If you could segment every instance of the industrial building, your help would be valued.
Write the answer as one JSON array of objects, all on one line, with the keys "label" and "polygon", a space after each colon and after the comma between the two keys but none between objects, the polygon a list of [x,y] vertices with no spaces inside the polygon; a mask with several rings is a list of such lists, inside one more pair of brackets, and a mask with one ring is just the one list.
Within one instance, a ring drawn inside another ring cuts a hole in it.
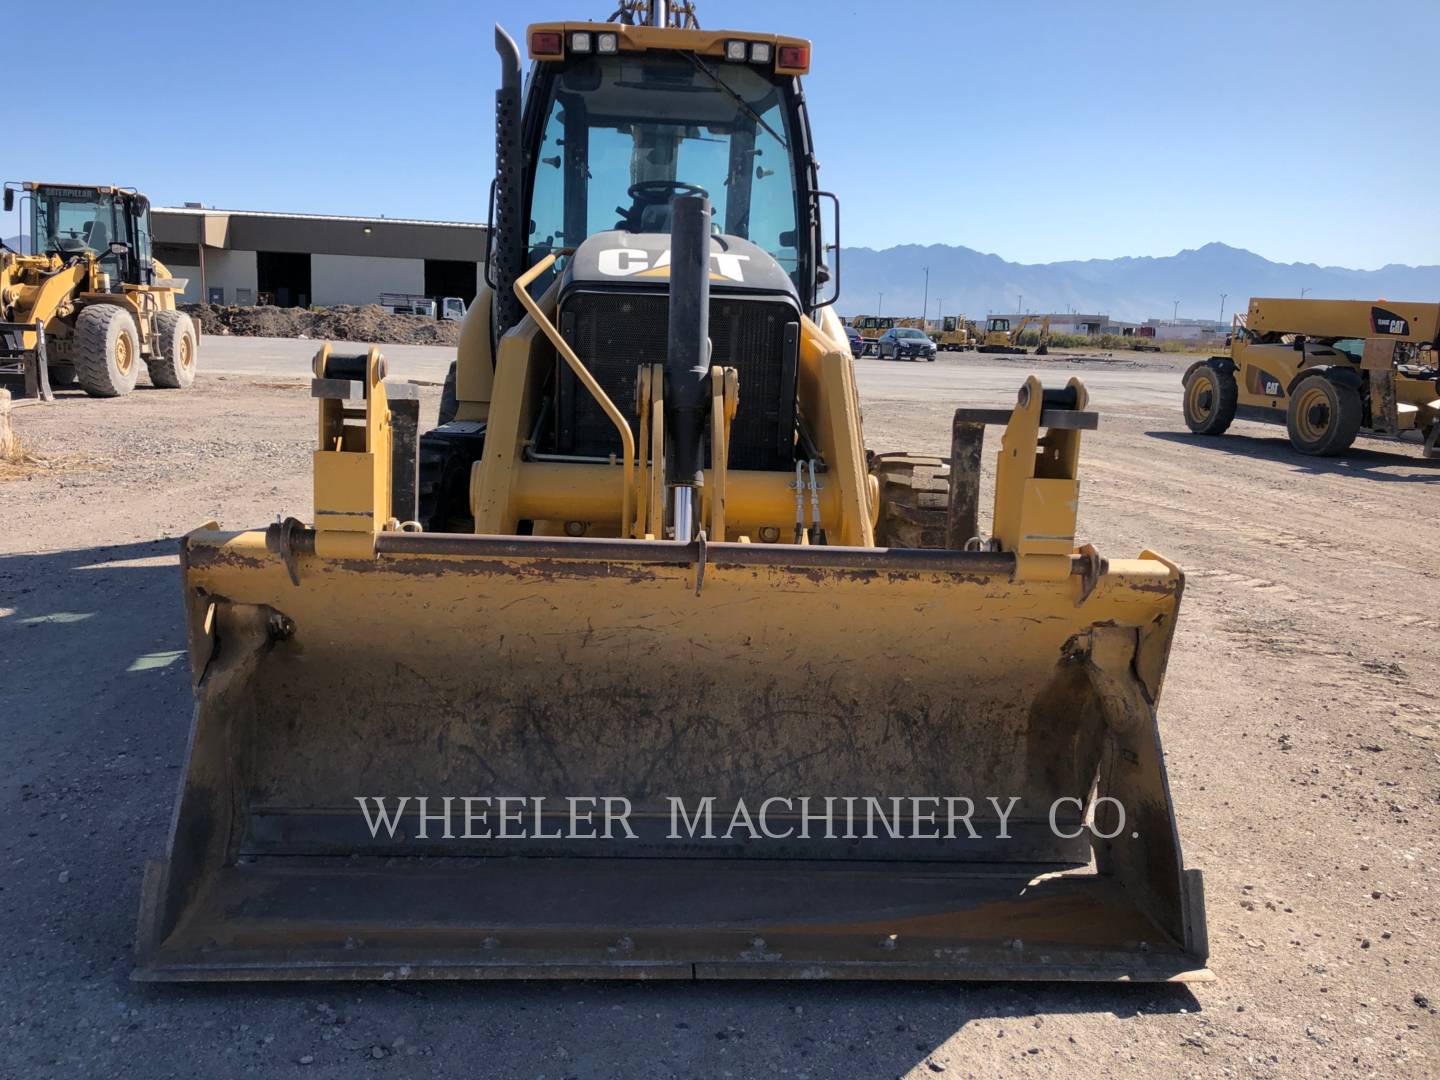
[{"label": "industrial building", "polygon": [[474,300],[485,256],[486,227],[475,223],[213,209],[189,203],[183,207],[156,207],[151,211],[156,256],[178,277],[188,278],[185,300],[237,305],[272,304],[284,307],[374,303],[382,292]]}]

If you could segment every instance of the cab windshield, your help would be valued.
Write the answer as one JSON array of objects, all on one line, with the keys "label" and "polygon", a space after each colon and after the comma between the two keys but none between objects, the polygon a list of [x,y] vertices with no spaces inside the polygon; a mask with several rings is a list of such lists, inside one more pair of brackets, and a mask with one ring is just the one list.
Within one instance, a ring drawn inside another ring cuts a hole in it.
[{"label": "cab windshield", "polygon": [[554,247],[575,247],[594,232],[609,229],[669,233],[671,199],[678,193],[698,189],[710,197],[717,230],[753,241],[795,278],[799,272],[796,182],[790,157],[790,113],[780,86],[757,68],[682,53],[660,56],[654,54],[616,55],[573,61],[554,75],[531,201],[529,243],[532,264]]},{"label": "cab windshield", "polygon": [[[33,191],[31,225],[34,250],[68,257],[88,253],[95,255],[103,269],[117,282],[132,278],[123,271],[130,266],[149,266],[149,231],[148,204],[141,202],[140,218],[133,236],[129,217],[130,207],[124,197],[90,188],[42,186]],[[129,245],[132,254],[123,267],[121,257],[110,251],[110,244],[117,241]]]}]

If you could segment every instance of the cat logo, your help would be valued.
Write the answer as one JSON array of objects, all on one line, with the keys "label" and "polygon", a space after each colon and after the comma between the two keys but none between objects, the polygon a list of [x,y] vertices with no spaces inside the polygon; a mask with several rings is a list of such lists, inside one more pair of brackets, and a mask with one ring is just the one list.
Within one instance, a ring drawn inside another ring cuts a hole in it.
[{"label": "cat logo", "polygon": [[1281,392],[1281,387],[1279,381],[1267,376],[1262,376],[1261,387],[1263,393],[1268,396],[1279,396]]},{"label": "cat logo", "polygon": [[[649,261],[650,253],[638,248],[621,247],[600,250],[597,259],[598,273],[613,277],[645,276],[650,277],[668,277],[671,258],[670,249],[663,251],[652,265]],[[710,280],[744,282],[742,263],[749,260],[749,255],[712,251],[710,256],[711,262]]]},{"label": "cat logo", "polygon": [[1409,336],[1408,320],[1402,316],[1377,306],[1372,306],[1371,313],[1371,320],[1373,331],[1378,334],[1401,336]]}]

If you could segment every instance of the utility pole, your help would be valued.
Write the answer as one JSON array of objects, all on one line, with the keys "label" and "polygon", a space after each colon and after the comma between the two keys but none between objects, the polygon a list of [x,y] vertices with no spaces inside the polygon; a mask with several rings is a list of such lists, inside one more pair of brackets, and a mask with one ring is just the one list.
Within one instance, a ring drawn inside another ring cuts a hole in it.
[{"label": "utility pole", "polygon": [[883,292],[879,292],[879,299],[877,305],[877,316],[883,314]]},{"label": "utility pole", "polygon": [[1300,298],[1303,299],[1308,291],[1311,290],[1307,287],[1302,287],[1300,291]]},{"label": "utility pole", "polygon": [[925,277],[924,291],[922,303],[922,330],[928,318],[928,287],[929,269],[926,265],[923,269]]},{"label": "utility pole", "polygon": [[943,298],[937,297],[937,321],[943,321]]},{"label": "utility pole", "polygon": [[1228,294],[1222,293],[1220,294],[1220,318],[1219,320],[1223,328],[1223,316],[1226,298]]},{"label": "utility pole", "polygon": [[1023,299],[1023,294],[1019,294],[1017,298],[1017,314],[1024,314]]},{"label": "utility pole", "polygon": [[1174,307],[1172,313],[1172,325],[1178,320],[1178,308],[1179,300],[1173,301]]}]

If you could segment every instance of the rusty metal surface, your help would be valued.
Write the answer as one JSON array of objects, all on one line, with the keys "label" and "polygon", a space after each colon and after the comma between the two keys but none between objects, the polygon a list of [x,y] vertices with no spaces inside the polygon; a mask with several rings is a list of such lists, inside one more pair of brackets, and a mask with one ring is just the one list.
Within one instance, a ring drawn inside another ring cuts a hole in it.
[{"label": "rusty metal surface", "polygon": [[[183,562],[192,632],[192,647],[206,651],[185,777],[168,855],[147,884],[137,978],[375,977],[403,965],[418,977],[562,976],[859,977],[1175,978],[1204,969],[1205,941],[1179,851],[1155,724],[1156,673],[1149,688],[1136,675],[1169,645],[1182,576],[1160,560],[1113,560],[1084,601],[1080,579],[1015,583],[991,555],[712,544],[698,596],[690,547],[661,543],[383,534],[374,560],[291,553],[297,583],[262,535],[207,532],[189,538]],[[741,801],[848,796],[973,798],[980,841],[915,839],[706,842],[663,835],[669,797],[714,797],[720,818]],[[417,843],[412,827],[378,844],[362,832],[356,796],[542,797],[624,797],[634,810],[637,839],[554,844],[539,838]],[[1058,819],[1073,824],[1093,790],[1134,807],[1136,827],[1103,847],[1056,840],[1046,814],[1058,796],[1076,800]],[[1018,798],[1003,842],[985,797]],[[785,943],[747,957],[744,934]],[[1043,959],[1007,943],[1049,942]],[[640,956],[606,950],[645,937]],[[492,957],[491,936],[513,949]]]}]

